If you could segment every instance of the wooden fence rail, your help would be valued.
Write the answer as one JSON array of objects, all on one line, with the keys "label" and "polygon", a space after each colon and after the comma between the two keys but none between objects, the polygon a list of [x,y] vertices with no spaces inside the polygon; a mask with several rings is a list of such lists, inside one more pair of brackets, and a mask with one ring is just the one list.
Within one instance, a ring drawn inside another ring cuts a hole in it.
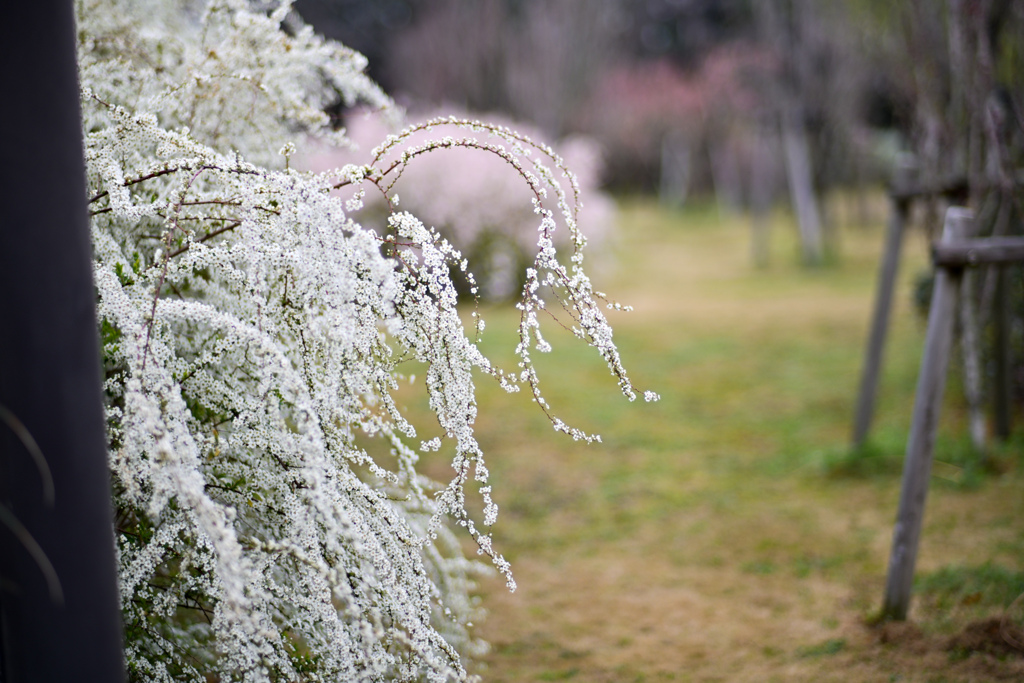
[{"label": "wooden fence rail", "polygon": [[[896,170],[890,191],[891,213],[880,270],[875,304],[868,337],[854,416],[851,443],[854,450],[865,445],[873,421],[876,400],[906,224],[914,201],[940,199],[953,204],[966,200],[970,190],[966,178],[952,177],[927,184],[920,183],[915,177],[913,162],[903,162]],[[938,243],[932,248],[936,264],[962,267],[986,264],[996,266],[1021,261],[1021,252],[1024,248],[1018,237],[992,237],[978,242]],[[995,411],[997,436],[1005,439],[1009,432],[1008,376],[1004,370],[996,373],[995,395],[997,400]],[[996,332],[1007,323],[997,308]],[[1015,175],[1017,186],[1024,186],[1024,169]],[[996,280],[1001,284],[1005,278],[1000,274]],[[977,353],[977,349],[966,349],[965,353]],[[997,361],[1006,354],[997,352]],[[965,359],[969,365],[972,359]]]}]

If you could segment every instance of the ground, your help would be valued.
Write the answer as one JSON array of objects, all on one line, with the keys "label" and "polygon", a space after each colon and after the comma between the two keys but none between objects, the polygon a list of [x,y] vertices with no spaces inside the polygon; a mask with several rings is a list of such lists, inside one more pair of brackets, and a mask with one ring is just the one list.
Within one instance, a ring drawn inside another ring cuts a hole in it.
[{"label": "ground", "polygon": [[[967,445],[961,394],[954,370],[947,392],[909,622],[870,625],[880,606],[924,326],[910,304],[912,283],[926,263],[926,242],[919,232],[908,237],[876,420],[868,449],[850,454],[849,435],[884,228],[884,200],[866,226],[842,221],[836,263],[813,271],[799,267],[791,224],[781,213],[773,223],[773,262],[765,270],[752,267],[746,218],[720,215],[714,207],[665,212],[649,202],[623,202],[618,267],[595,276],[600,287],[637,310],[613,318],[626,366],[639,386],[662,394],[659,404],[628,403],[617,393],[600,360],[555,333],[555,352],[540,369],[553,411],[576,426],[602,433],[604,443],[584,446],[556,433],[536,407],[481,380],[479,435],[493,473],[494,495],[501,511],[494,533],[496,546],[511,560],[519,589],[510,594],[496,577],[480,584],[489,615],[476,629],[493,646],[474,670],[487,681],[940,681],[1024,680],[1021,632],[1024,532],[1020,439],[995,451],[996,473],[981,470]],[[507,359],[515,311],[486,308],[486,350]],[[440,458],[426,465],[439,478],[446,473]]]}]

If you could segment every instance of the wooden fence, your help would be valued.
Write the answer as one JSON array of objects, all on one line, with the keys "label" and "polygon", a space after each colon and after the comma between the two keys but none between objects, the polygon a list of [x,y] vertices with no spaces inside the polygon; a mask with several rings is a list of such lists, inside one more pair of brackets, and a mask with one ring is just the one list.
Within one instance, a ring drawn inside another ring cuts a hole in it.
[{"label": "wooden fence", "polygon": [[[962,313],[972,309],[971,297],[963,289],[966,273],[975,266],[1017,263],[1024,261],[1024,237],[972,238],[974,214],[968,209],[953,207],[947,211],[941,240],[933,246],[932,259],[936,269],[924,351],[916,392],[911,425],[906,451],[900,501],[894,529],[882,615],[886,619],[905,620],[908,611],[939,417],[958,310]],[[963,325],[965,335],[971,333],[971,320]]]}]

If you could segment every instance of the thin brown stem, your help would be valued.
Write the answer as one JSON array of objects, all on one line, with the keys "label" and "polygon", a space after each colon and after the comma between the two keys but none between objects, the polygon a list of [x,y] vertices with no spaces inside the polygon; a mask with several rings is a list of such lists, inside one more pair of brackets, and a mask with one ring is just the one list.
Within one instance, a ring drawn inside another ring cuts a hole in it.
[{"label": "thin brown stem", "polygon": [[[219,235],[230,231],[239,226],[243,222],[239,219],[235,219],[230,223],[205,235],[196,241],[201,243]],[[173,258],[189,250],[191,243],[187,241],[183,246],[171,253],[168,258]]]},{"label": "thin brown stem", "polygon": [[[148,180],[182,170],[178,168],[168,168],[133,179],[126,179],[122,184],[125,188]],[[91,198],[88,203],[90,204],[108,195],[109,191],[103,191]]]},{"label": "thin brown stem", "polygon": [[[146,328],[146,338],[144,346],[140,375],[144,376],[153,327],[155,323],[155,313],[160,295],[170,264],[170,255],[165,255],[163,259],[163,267],[154,294],[153,302]],[[175,206],[173,224],[166,234],[165,245],[169,252],[174,232],[179,229],[178,225],[182,203],[185,196],[195,181],[203,171],[209,168],[204,166],[198,169],[189,180],[182,192],[181,199]]]}]

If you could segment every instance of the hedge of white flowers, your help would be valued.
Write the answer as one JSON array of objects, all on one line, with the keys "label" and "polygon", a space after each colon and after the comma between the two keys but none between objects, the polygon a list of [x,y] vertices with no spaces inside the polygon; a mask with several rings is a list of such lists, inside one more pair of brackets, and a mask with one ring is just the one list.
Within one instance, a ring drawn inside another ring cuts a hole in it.
[{"label": "hedge of white flowers", "polygon": [[[582,270],[583,239],[576,226],[580,200],[572,176],[551,150],[502,127],[451,119],[429,121],[382,140],[370,163],[313,174],[291,170],[289,159],[308,137],[345,144],[345,131],[333,131],[324,110],[337,102],[395,111],[390,99],[364,75],[364,57],[315,34],[293,15],[288,2],[133,0],[77,0],[80,74],[92,234],[127,662],[132,681],[465,681],[464,659],[485,647],[472,635],[474,577],[488,566],[463,556],[455,529],[463,527],[514,589],[509,567],[485,530],[497,518],[483,455],[474,437],[474,375],[515,391],[525,387],[558,428],[576,438],[595,439],[554,418],[542,397],[530,353],[550,348],[541,335],[540,318],[550,309],[605,359],[627,398],[635,398],[602,312],[603,301]],[[392,186],[407,166],[454,147],[502,158],[531,192],[537,227],[536,249],[518,304],[521,316],[518,368],[498,369],[476,348],[483,321],[467,332],[460,318],[451,271],[472,272],[458,251],[413,215],[399,211]],[[421,441],[394,401],[406,361],[421,363],[422,383],[444,438]],[[360,195],[343,202],[331,190],[348,185],[388,198],[388,229],[375,232],[352,220]],[[452,455],[452,481],[435,484],[416,471],[420,452],[440,449]],[[570,234],[569,250],[554,249],[556,230]],[[372,457],[365,446],[380,441],[391,455]]]}]

